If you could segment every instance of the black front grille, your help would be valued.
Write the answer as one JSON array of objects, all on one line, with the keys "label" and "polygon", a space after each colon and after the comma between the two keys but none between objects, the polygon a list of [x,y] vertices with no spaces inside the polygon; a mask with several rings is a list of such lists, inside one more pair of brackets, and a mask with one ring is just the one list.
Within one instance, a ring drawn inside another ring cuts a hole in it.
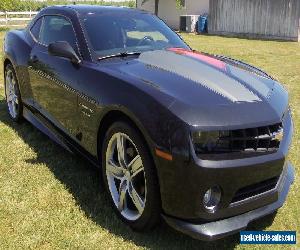
[{"label": "black front grille", "polygon": [[240,201],[254,196],[271,190],[275,188],[278,181],[279,180],[279,176],[272,178],[261,182],[244,187],[238,190],[232,200],[232,203]]},{"label": "black front grille", "polygon": [[277,123],[277,124],[252,128],[241,129],[225,131],[219,131],[219,138],[213,150],[209,152],[204,152],[199,149],[197,144],[195,144],[195,148],[196,152],[201,159],[214,160],[219,160],[234,159],[257,156],[267,154],[274,153],[278,150],[283,134],[283,130],[282,123]]},{"label": "black front grille", "polygon": [[258,151],[256,150],[262,151],[275,150],[279,148],[280,142],[281,139],[279,135],[283,133],[282,124],[278,122],[278,124],[267,126],[252,128],[243,129],[235,130],[230,131],[229,136],[220,138],[221,141],[228,141],[231,151],[237,151],[251,150]]}]

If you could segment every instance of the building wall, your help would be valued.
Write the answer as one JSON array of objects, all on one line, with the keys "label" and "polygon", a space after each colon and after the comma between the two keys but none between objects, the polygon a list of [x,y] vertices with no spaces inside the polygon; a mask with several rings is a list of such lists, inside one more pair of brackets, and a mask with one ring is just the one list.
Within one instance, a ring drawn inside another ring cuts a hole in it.
[{"label": "building wall", "polygon": [[[176,0],[161,0],[159,1],[158,16],[161,18],[172,28],[176,30],[178,30],[179,29],[180,15],[184,15],[186,13],[186,9],[182,8],[183,9],[178,9],[176,6]],[[153,0],[149,0],[151,1]]]},{"label": "building wall", "polygon": [[[209,0],[186,0],[186,4],[185,8],[178,9],[176,6],[176,0],[159,0],[158,16],[162,19],[172,28],[176,30],[179,30],[180,19],[180,15],[199,15],[204,13],[208,13],[209,7]],[[155,9],[155,1],[153,0],[149,0],[145,3],[142,6],[142,0],[137,0],[137,8],[146,10],[151,12],[154,13]]]},{"label": "building wall", "polygon": [[209,11],[209,0],[186,0],[186,4],[187,12],[188,15],[192,14],[199,15],[210,12]]},{"label": "building wall", "polygon": [[291,40],[300,40],[300,36],[299,32],[300,28],[300,0],[247,0],[243,1],[239,0],[210,0],[208,32],[212,34],[237,35],[251,37]]}]

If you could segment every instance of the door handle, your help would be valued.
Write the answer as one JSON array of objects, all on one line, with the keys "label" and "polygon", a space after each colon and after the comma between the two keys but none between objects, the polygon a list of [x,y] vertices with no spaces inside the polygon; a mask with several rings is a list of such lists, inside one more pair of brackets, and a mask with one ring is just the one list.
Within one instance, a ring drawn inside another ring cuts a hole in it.
[{"label": "door handle", "polygon": [[39,61],[37,56],[35,55],[31,55],[30,57],[30,61],[33,63],[35,63]]}]

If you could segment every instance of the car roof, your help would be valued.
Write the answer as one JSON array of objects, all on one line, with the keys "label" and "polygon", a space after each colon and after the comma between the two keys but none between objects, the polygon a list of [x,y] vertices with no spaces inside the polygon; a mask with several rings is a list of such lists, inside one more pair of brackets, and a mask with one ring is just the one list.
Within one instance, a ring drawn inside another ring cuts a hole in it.
[{"label": "car roof", "polygon": [[52,9],[59,10],[74,10],[80,14],[84,14],[92,12],[95,13],[115,12],[122,12],[122,13],[126,12],[131,13],[129,12],[142,13],[146,13],[145,11],[133,8],[126,7],[108,6],[92,5],[78,4],[75,5],[58,5],[47,7],[43,10],[46,11]]}]

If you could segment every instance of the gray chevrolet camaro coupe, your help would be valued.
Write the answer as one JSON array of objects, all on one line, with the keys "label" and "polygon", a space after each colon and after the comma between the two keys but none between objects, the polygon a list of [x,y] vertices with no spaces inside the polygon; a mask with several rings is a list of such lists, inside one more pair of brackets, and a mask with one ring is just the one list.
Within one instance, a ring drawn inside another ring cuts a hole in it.
[{"label": "gray chevrolet camaro coupe", "polygon": [[82,6],[51,6],[41,10],[26,29],[9,31],[5,37],[4,48],[5,89],[9,116],[18,123],[23,117],[69,151],[81,154],[98,167],[115,212],[132,229],[140,231],[151,229],[163,218],[170,226],[195,238],[206,240],[218,239],[246,228],[248,223],[275,211],[283,205],[294,178],[293,166],[286,159],[293,132],[292,120],[288,102],[288,94],[280,84],[266,73],[245,63],[223,56],[211,55],[194,51],[160,19],[150,13],[128,8]]}]

